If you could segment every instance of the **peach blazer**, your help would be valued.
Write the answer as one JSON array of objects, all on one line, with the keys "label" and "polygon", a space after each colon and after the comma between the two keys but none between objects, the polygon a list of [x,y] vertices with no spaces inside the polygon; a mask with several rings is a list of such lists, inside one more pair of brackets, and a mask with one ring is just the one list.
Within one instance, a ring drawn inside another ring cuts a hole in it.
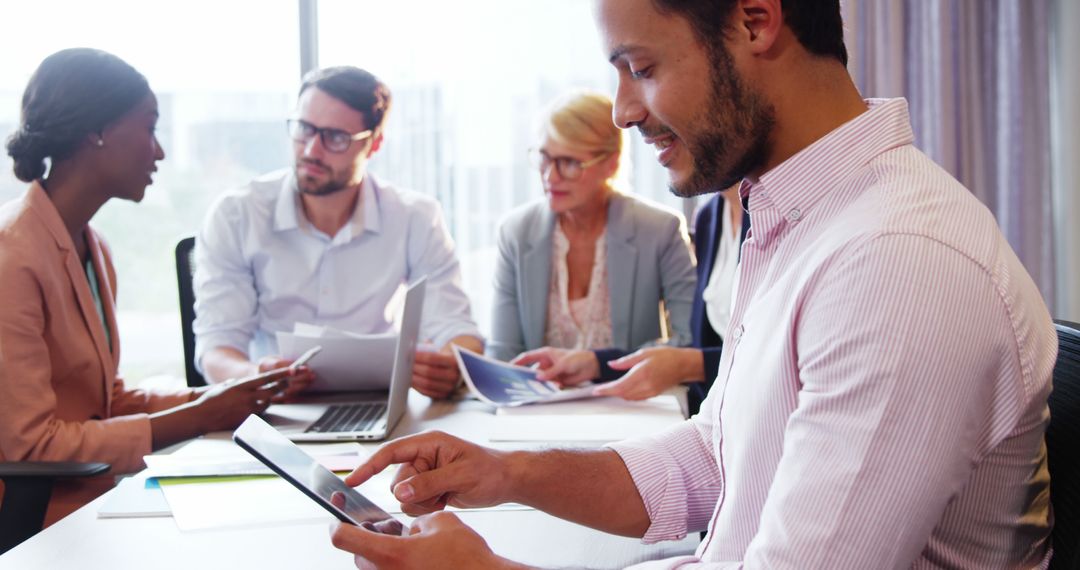
[{"label": "peach blazer", "polygon": [[190,401],[193,392],[186,390],[166,394],[127,389],[116,373],[120,355],[115,310],[115,272],[107,246],[96,232],[87,228],[87,243],[99,284],[105,319],[113,342],[110,348],[82,263],[56,208],[40,184],[35,182],[22,198],[0,206],[0,364],[0,461],[97,461],[112,464],[111,473],[98,478],[58,482],[54,488],[45,523],[50,524],[112,487],[115,475],[142,469],[142,457],[151,451],[150,413]]}]

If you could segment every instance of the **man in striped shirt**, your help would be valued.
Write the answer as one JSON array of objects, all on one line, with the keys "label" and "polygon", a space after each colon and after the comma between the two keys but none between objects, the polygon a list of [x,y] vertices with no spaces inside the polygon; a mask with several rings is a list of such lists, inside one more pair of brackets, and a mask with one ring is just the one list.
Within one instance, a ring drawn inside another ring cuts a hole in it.
[{"label": "man in striped shirt", "polygon": [[[624,128],[636,127],[656,148],[677,195],[694,195],[744,178],[740,191],[748,206],[752,227],[743,247],[732,316],[717,378],[699,414],[671,431],[593,451],[501,452],[482,448],[441,434],[424,434],[387,444],[347,480],[356,485],[392,463],[404,463],[393,490],[410,514],[514,500],[593,527],[654,542],[710,530],[694,556],[643,564],[654,568],[1038,568],[1049,557],[1049,482],[1043,438],[1057,340],[1042,297],[996,226],[993,216],[964,188],[914,147],[905,100],[862,100],[847,74],[838,0],[597,0],[597,20],[619,79],[615,121]],[[421,567],[428,562],[513,568],[452,514],[419,518],[409,538],[382,536],[342,525],[334,534],[334,544],[378,566]]]}]

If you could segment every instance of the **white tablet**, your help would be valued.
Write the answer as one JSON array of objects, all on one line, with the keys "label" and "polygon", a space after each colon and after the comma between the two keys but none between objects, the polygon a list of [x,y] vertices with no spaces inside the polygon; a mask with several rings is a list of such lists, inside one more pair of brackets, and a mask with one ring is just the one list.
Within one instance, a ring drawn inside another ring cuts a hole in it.
[{"label": "white tablet", "polygon": [[349,523],[387,534],[401,534],[405,526],[354,489],[345,484],[343,480],[320,464],[265,421],[256,415],[250,415],[234,433],[233,441],[343,522]]}]

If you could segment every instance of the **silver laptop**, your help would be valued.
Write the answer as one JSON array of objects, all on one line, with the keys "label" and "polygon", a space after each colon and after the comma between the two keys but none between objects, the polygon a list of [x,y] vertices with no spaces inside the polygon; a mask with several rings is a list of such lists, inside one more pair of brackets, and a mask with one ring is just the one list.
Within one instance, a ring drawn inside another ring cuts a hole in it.
[{"label": "silver laptop", "polygon": [[[296,403],[274,405],[262,414],[264,418],[292,441],[305,442],[319,442],[385,439],[397,425],[407,408],[408,391],[411,385],[414,360],[419,332],[426,282],[426,278],[421,278],[409,286],[406,292],[400,331],[396,345],[394,362],[388,391],[349,392],[306,396]],[[364,366],[364,362],[357,362],[357,368]]]}]

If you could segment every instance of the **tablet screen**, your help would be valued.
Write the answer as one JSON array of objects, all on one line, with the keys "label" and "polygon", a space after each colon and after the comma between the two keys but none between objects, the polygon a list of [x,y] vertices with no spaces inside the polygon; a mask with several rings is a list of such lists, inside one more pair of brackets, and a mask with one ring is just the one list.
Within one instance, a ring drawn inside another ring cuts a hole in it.
[{"label": "tablet screen", "polygon": [[340,520],[390,534],[400,534],[401,526],[399,522],[324,467],[258,416],[251,414],[233,434],[233,438],[236,443],[333,514]]}]

